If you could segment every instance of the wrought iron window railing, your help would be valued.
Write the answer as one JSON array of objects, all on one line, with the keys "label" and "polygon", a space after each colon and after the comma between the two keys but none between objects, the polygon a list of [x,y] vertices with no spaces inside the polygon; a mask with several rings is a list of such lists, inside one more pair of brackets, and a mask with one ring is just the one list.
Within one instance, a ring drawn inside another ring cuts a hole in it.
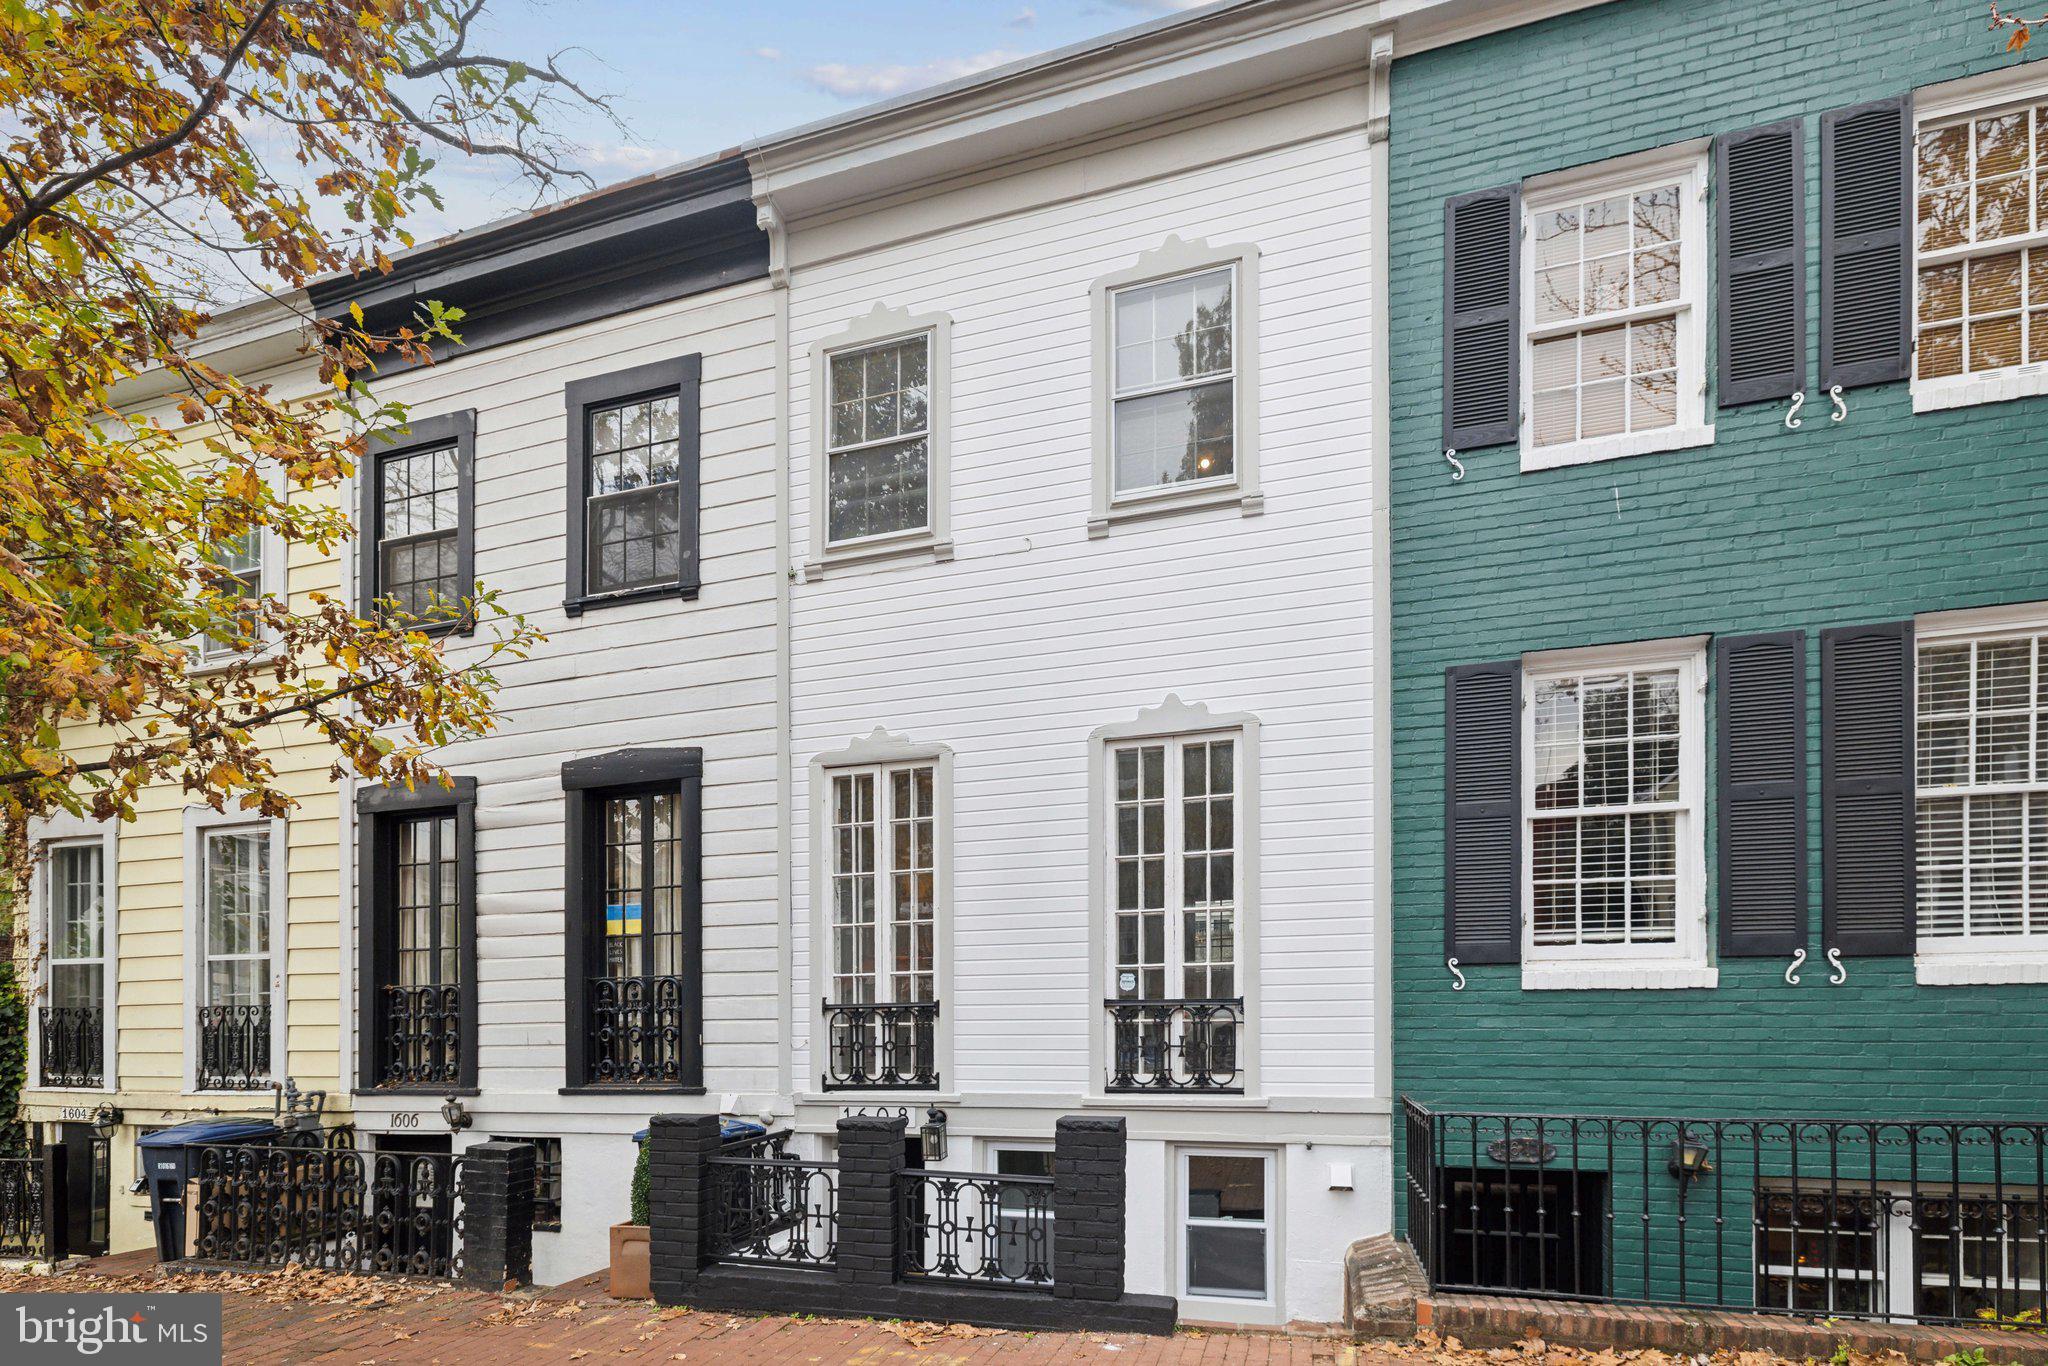
[{"label": "wrought iron window railing", "polygon": [[40,1158],[26,1155],[0,1155],[0,1257],[33,1259],[44,1257],[47,1247],[44,1225],[45,1205],[43,1182],[43,1164]]},{"label": "wrought iron window railing", "polygon": [[1238,1094],[1244,1090],[1241,1056],[1245,1009],[1242,998],[1204,1000],[1136,1000],[1112,999],[1105,1001],[1110,1027],[1110,1066],[1105,1090],[1112,1093],[1183,1091]]},{"label": "wrought iron window railing", "polygon": [[94,1088],[104,1085],[104,1016],[101,1008],[41,1006],[38,1013],[38,1031],[41,1085],[48,1087]]},{"label": "wrought iron window railing", "polygon": [[1053,1178],[911,1169],[899,1175],[901,1262],[905,1279],[1049,1292],[1053,1284]]},{"label": "wrought iron window railing", "polygon": [[461,1077],[462,989],[453,985],[385,986],[381,992],[381,1066],[377,1085],[388,1087],[459,1085]]},{"label": "wrought iron window railing", "polygon": [[258,1090],[268,1085],[271,1073],[272,1009],[268,1003],[255,1005],[201,1006],[198,1012],[199,1045],[196,1062],[196,1085],[199,1090]]},{"label": "wrought iron window railing", "polygon": [[588,982],[588,1081],[598,1084],[681,1084],[685,1079],[688,1052],[697,1046],[696,1029],[687,1006],[686,979],[680,976],[598,977]]},{"label": "wrought iron window railing", "polygon": [[1435,1111],[1404,1097],[1406,1231],[1435,1290],[1735,1309],[1781,1314],[1923,1323],[2036,1326],[2048,1320],[2048,1122],[1542,1115]]},{"label": "wrought iron window railing", "polygon": [[293,1264],[349,1273],[455,1278],[461,1271],[462,1215],[458,1196],[462,1157],[448,1154],[360,1153],[344,1146],[262,1147],[212,1145],[199,1148],[193,1167],[196,1190],[188,1236],[196,1260],[238,1267],[277,1268]]},{"label": "wrought iron window railing", "polygon": [[708,1254],[715,1261],[802,1268],[833,1266],[837,1250],[837,1164],[801,1160],[786,1153],[787,1130],[725,1147],[708,1162],[709,1205]]},{"label": "wrought iron window railing", "polygon": [[935,1040],[939,1009],[938,1003],[838,1004],[823,1002],[826,1027],[826,1069],[821,1082],[824,1090],[893,1089],[934,1089],[939,1085]]}]

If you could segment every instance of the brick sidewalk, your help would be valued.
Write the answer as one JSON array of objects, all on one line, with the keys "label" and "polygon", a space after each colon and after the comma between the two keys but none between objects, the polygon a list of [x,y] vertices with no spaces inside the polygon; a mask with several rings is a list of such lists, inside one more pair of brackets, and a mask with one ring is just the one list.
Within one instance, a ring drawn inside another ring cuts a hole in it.
[{"label": "brick sidewalk", "polygon": [[757,1317],[661,1308],[648,1302],[610,1300],[594,1278],[534,1294],[502,1295],[355,1278],[309,1277],[284,1286],[274,1275],[162,1276],[111,1259],[55,1279],[0,1274],[0,1291],[94,1292],[187,1289],[222,1293],[227,1362],[242,1366],[323,1362],[365,1366],[549,1363],[818,1363],[916,1362],[924,1366],[991,1363],[1013,1366],[1092,1361],[1114,1366],[1386,1366],[1416,1361],[1394,1350],[1312,1338],[1184,1331],[1168,1339],[1125,1335],[1003,1332],[857,1321]]}]

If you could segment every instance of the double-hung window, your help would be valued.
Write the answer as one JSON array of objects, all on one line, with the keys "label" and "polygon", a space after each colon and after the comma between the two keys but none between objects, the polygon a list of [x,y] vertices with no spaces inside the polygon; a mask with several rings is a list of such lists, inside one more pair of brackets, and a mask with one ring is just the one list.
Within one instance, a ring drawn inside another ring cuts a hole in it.
[{"label": "double-hung window", "polygon": [[2048,952],[2048,616],[2039,622],[1964,634],[1921,633],[1916,660],[1917,876],[1918,952],[1924,955],[1975,955]]},{"label": "double-hung window", "polygon": [[1244,1016],[1239,927],[1243,871],[1240,856],[1240,737],[1233,733],[1152,739],[1112,746],[1109,755],[1111,934],[1109,1013],[1112,1034],[1109,1090],[1241,1089],[1240,1034]]},{"label": "double-hung window", "polygon": [[932,526],[932,332],[921,333],[830,353],[827,366],[826,546],[834,550],[881,538],[925,532]]},{"label": "double-hung window", "polygon": [[40,1081],[45,1086],[86,1087],[103,1085],[107,971],[106,932],[106,844],[96,838],[88,842],[58,843],[47,846],[44,877],[47,936],[48,1001],[39,1009]]},{"label": "double-hung window", "polygon": [[1704,712],[1701,683],[1704,665],[1698,645],[1683,643],[1535,658],[1525,671],[1524,842],[1529,894],[1524,960],[1534,963],[1704,963],[1703,825],[1702,786]]},{"label": "double-hung window", "polygon": [[568,385],[569,513],[566,609],[572,616],[599,605],[667,595],[691,596],[699,589],[699,413],[702,358],[694,355]]},{"label": "double-hung window", "polygon": [[1924,121],[1918,127],[1915,161],[1916,383],[1959,384],[2048,360],[2048,105],[2036,91],[2034,99],[2019,99]]},{"label": "double-hung window", "polygon": [[205,829],[199,834],[201,915],[199,934],[197,1088],[203,1090],[255,1089],[267,1084],[272,1072],[275,1007],[273,837],[267,826]]},{"label": "double-hung window", "polygon": [[1230,265],[1164,280],[1111,290],[1113,495],[1119,499],[1208,482],[1230,483],[1236,476],[1236,265]]},{"label": "double-hung window", "polygon": [[1689,152],[1680,157],[1599,167],[1524,191],[1523,464],[1525,469],[1676,448],[1699,441],[1704,424],[1704,268],[1703,153]]},{"label": "double-hung window", "polygon": [[1183,1266],[1182,1293],[1189,1297],[1261,1301],[1272,1300],[1274,1239],[1270,1213],[1274,1208],[1274,1159],[1267,1154],[1220,1151],[1184,1151],[1181,1155]]},{"label": "double-hung window", "polygon": [[464,603],[473,591],[474,413],[468,411],[412,422],[405,432],[371,443],[360,516],[366,537],[361,564],[363,611],[387,610],[406,623],[430,630],[467,627]]},{"label": "double-hung window", "polygon": [[201,663],[215,663],[248,652],[261,644],[261,625],[257,607],[271,587],[266,582],[265,532],[254,526],[235,536],[222,538],[208,546],[205,553],[210,564],[219,572],[210,584],[219,601],[220,623],[201,639],[199,653]]},{"label": "double-hung window", "polygon": [[937,763],[928,760],[834,769],[828,773],[830,931],[833,997],[826,1003],[828,1046],[826,1088],[936,1086],[936,1026],[939,1007],[936,962],[938,922],[944,894],[940,879]]}]

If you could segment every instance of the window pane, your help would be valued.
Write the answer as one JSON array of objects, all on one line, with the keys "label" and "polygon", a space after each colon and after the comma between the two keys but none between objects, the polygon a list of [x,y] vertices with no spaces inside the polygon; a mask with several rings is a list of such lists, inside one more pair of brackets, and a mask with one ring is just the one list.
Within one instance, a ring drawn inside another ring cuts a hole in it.
[{"label": "window pane", "polygon": [[828,481],[828,540],[837,543],[865,537],[926,528],[928,524],[929,447],[922,437],[902,444],[871,447],[830,455]]},{"label": "window pane", "polygon": [[1206,1225],[1188,1227],[1188,1294],[1254,1299],[1266,1298],[1265,1262],[1266,1232],[1263,1228],[1232,1229]]},{"label": "window pane", "polygon": [[830,447],[834,449],[918,435],[928,427],[929,379],[929,338],[921,336],[833,356],[829,369]]},{"label": "window pane", "polygon": [[682,541],[681,516],[677,494],[672,483],[593,499],[589,506],[588,585],[591,593],[603,593],[675,582],[679,578]]},{"label": "window pane", "polygon": [[1119,392],[1228,372],[1233,364],[1233,272],[1226,269],[1187,278],[1117,291],[1114,312],[1116,335],[1115,385]]},{"label": "window pane", "polygon": [[1190,1155],[1187,1159],[1188,1211],[1191,1218],[1260,1221],[1265,1220],[1265,1158],[1251,1155]]},{"label": "window pane", "polygon": [[1227,476],[1234,474],[1234,383],[1229,381],[1117,401],[1115,408],[1115,490],[1126,492]]}]

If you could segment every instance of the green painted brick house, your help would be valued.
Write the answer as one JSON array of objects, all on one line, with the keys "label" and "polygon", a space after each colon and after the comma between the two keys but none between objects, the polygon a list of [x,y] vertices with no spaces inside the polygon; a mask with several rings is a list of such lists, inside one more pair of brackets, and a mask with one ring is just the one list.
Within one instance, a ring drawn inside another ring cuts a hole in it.
[{"label": "green painted brick house", "polygon": [[[1397,1134],[1403,1224],[1439,1285],[1927,1319],[2048,1311],[2042,1130],[1985,1121],[2048,1123],[2048,250],[2048,63],[2019,63],[1963,0],[1853,0],[1821,11],[1786,0],[1617,0],[1471,40],[1395,55],[1390,190],[1396,1086],[1417,1107]],[[1746,1123],[1787,1116],[1853,1122],[1846,1127]]]}]

